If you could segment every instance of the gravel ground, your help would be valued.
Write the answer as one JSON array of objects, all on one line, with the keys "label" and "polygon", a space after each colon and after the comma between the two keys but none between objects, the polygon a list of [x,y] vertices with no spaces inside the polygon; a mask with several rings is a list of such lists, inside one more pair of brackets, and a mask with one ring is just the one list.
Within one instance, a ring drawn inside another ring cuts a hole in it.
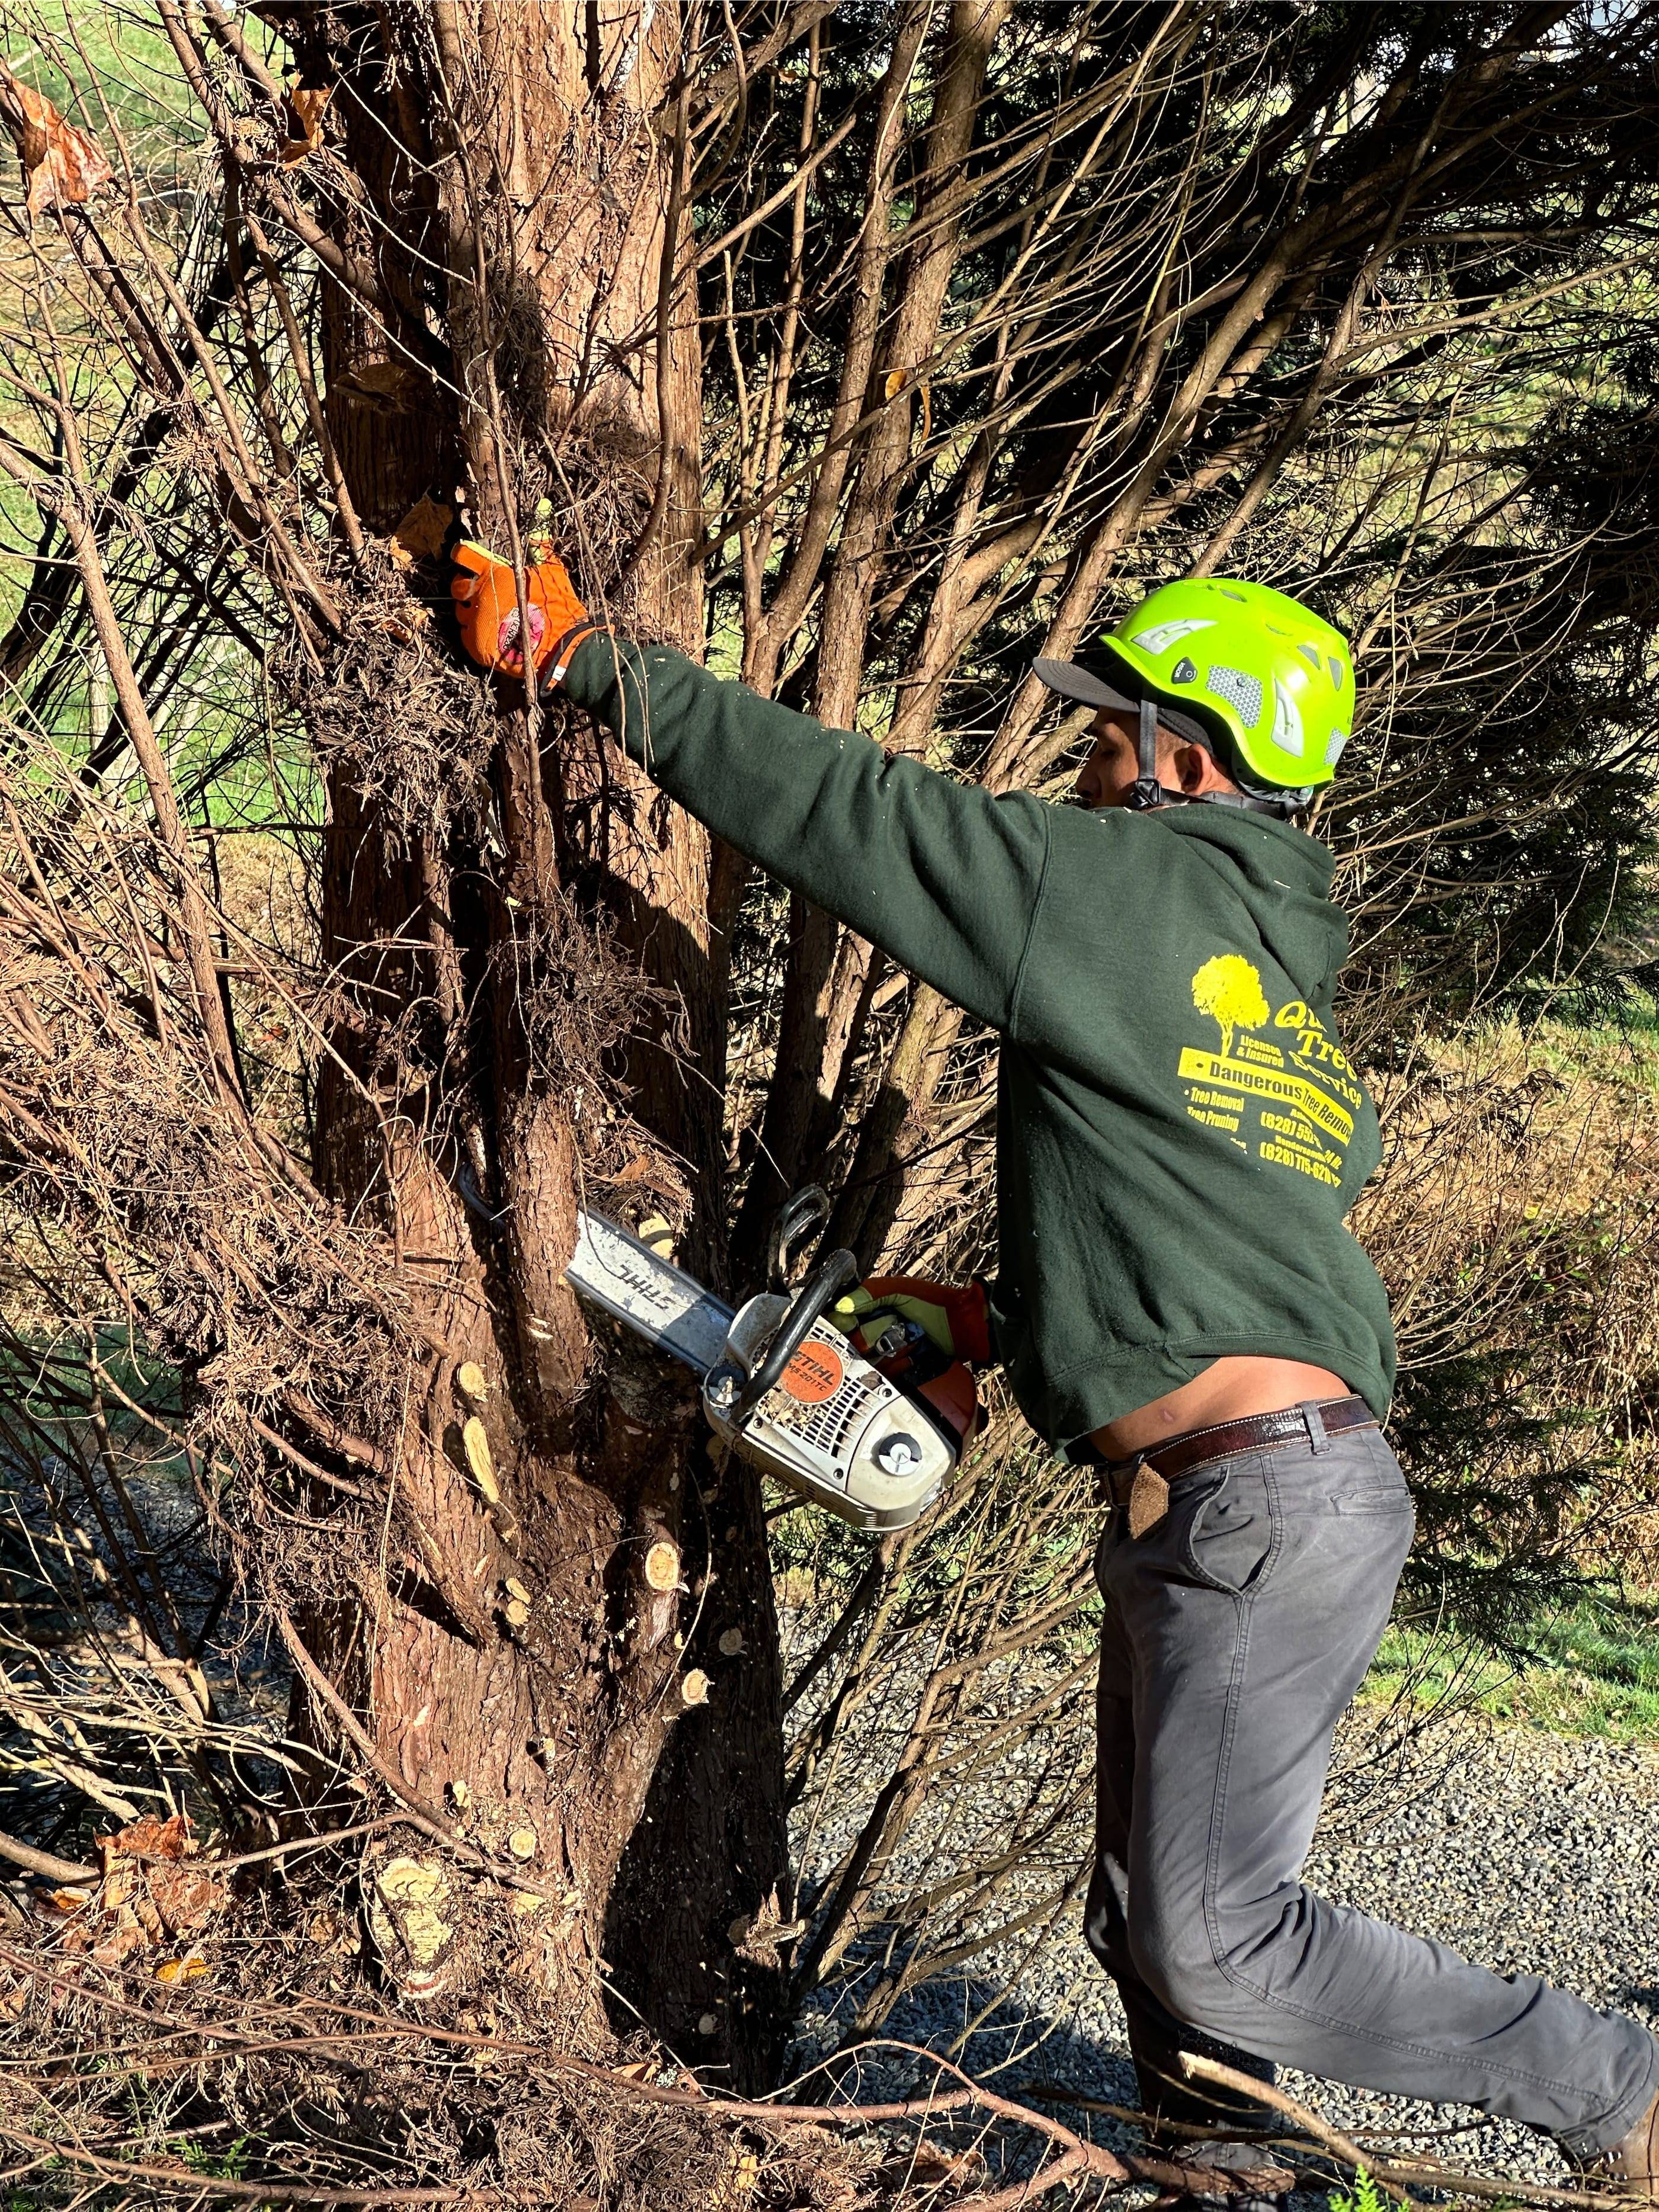
[{"label": "gravel ground", "polygon": [[[1334,1820],[1317,1839],[1308,1877],[1324,1893],[1445,1942],[1498,1972],[1540,1972],[1595,2004],[1629,2010],[1659,2033],[1659,1751],[1504,1728],[1467,1717],[1437,1728],[1357,1838]],[[1121,2013],[1109,1983],[1088,1958],[1075,1912],[1064,1933],[1024,1975],[1018,1991],[968,2044],[962,2062],[1006,2094],[1049,2082],[1116,2103],[1135,2103]],[[1400,2130],[1399,2153],[1419,2148],[1493,2176],[1559,2182],[1567,2170],[1553,2144],[1512,2124],[1488,2120],[1464,2107],[1423,2105],[1285,2074],[1283,2085],[1345,2131]],[[911,1996],[886,2033],[943,2049],[995,1990],[994,1969],[976,1961],[976,1978],[939,1980]],[[803,2043],[816,2056],[834,2045],[835,2023],[826,2017],[809,2026]],[[915,2075],[902,2060],[867,2075],[866,2094]],[[1113,2142],[1116,2124],[1095,2118],[1097,2140]],[[1080,2126],[1076,2111],[1048,2107]]]}]

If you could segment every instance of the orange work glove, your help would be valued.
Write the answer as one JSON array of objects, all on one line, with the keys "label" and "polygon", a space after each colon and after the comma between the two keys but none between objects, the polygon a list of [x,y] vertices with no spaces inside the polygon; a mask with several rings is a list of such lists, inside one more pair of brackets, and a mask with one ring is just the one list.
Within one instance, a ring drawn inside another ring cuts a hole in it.
[{"label": "orange work glove", "polygon": [[836,1304],[825,1317],[850,1335],[858,1349],[868,1355],[896,1320],[908,1328],[919,1330],[940,1352],[971,1365],[985,1365],[992,1360],[986,1291],[979,1280],[955,1287],[921,1278],[872,1278],[861,1284]]},{"label": "orange work glove", "polygon": [[[473,541],[461,541],[452,555],[458,572],[451,585],[463,641],[470,655],[481,665],[516,675],[523,670],[519,607],[513,568]],[[526,572],[532,663],[543,684],[561,681],[576,646],[605,626],[591,619],[574,590],[562,563],[550,553]]]}]

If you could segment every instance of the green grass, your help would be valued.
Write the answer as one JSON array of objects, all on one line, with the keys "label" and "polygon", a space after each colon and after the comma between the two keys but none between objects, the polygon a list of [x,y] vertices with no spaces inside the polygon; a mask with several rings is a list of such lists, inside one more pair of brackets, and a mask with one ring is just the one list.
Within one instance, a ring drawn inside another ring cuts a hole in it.
[{"label": "green grass", "polygon": [[1329,2191],[1327,2197],[1331,2212],[1390,2212],[1395,2199],[1382,2191],[1366,2170],[1358,2168],[1356,2174],[1356,2185],[1352,2194],[1339,2190]]},{"label": "green grass", "polygon": [[1571,1608],[1529,1626],[1525,1640],[1533,1656],[1518,1667],[1451,1637],[1406,1625],[1390,1627],[1360,1695],[1369,1702],[1392,1701],[1404,1693],[1421,1707],[1442,1703],[1469,1705],[1502,1721],[1577,1737],[1596,1737],[1620,1742],[1659,1744],[1659,1592],[1632,1595],[1589,1594]]},{"label": "green grass", "polygon": [[1606,1079],[1635,1082],[1649,1089],[1659,1085],[1659,1009],[1647,994],[1632,992],[1622,1019],[1589,1024],[1553,1018],[1539,1024],[1530,1037],[1541,1066],[1567,1080],[1586,1074]]}]

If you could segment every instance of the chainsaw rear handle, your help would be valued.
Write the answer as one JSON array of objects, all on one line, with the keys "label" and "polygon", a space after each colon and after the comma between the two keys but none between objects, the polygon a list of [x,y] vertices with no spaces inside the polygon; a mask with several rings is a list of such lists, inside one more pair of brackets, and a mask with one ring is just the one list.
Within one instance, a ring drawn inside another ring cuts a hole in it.
[{"label": "chainsaw rear handle", "polygon": [[767,1395],[780,1380],[796,1351],[835,1300],[860,1279],[859,1264],[851,1251],[842,1249],[831,1252],[814,1270],[781,1321],[762,1364],[756,1370],[735,1400],[730,1417],[733,1427],[740,1431]]}]

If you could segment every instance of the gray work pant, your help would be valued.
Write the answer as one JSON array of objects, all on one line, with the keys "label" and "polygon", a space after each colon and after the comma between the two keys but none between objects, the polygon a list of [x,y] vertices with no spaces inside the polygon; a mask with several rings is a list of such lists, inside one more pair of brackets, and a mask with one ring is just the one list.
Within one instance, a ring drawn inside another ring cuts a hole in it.
[{"label": "gray work pant", "polygon": [[1396,1460],[1375,1429],[1331,1438],[1310,1407],[1308,1438],[1196,1467],[1170,1482],[1168,1515],[1137,1540],[1128,1535],[1124,1508],[1112,1513],[1097,1560],[1105,1609],[1100,1684],[1097,1858],[1085,1920],[1089,1944],[1120,1985],[1132,2023],[1173,2040],[1185,2024],[1263,2058],[1376,2090],[1471,2105],[1550,2132],[1581,2157],[1608,2150],[1638,2121],[1659,2086],[1659,2045],[1634,2021],[1593,2008],[1531,1976],[1498,1977],[1447,1948],[1318,1897],[1300,1881],[1327,1774],[1334,1727],[1374,1656],[1413,1535],[1413,1511]]}]

